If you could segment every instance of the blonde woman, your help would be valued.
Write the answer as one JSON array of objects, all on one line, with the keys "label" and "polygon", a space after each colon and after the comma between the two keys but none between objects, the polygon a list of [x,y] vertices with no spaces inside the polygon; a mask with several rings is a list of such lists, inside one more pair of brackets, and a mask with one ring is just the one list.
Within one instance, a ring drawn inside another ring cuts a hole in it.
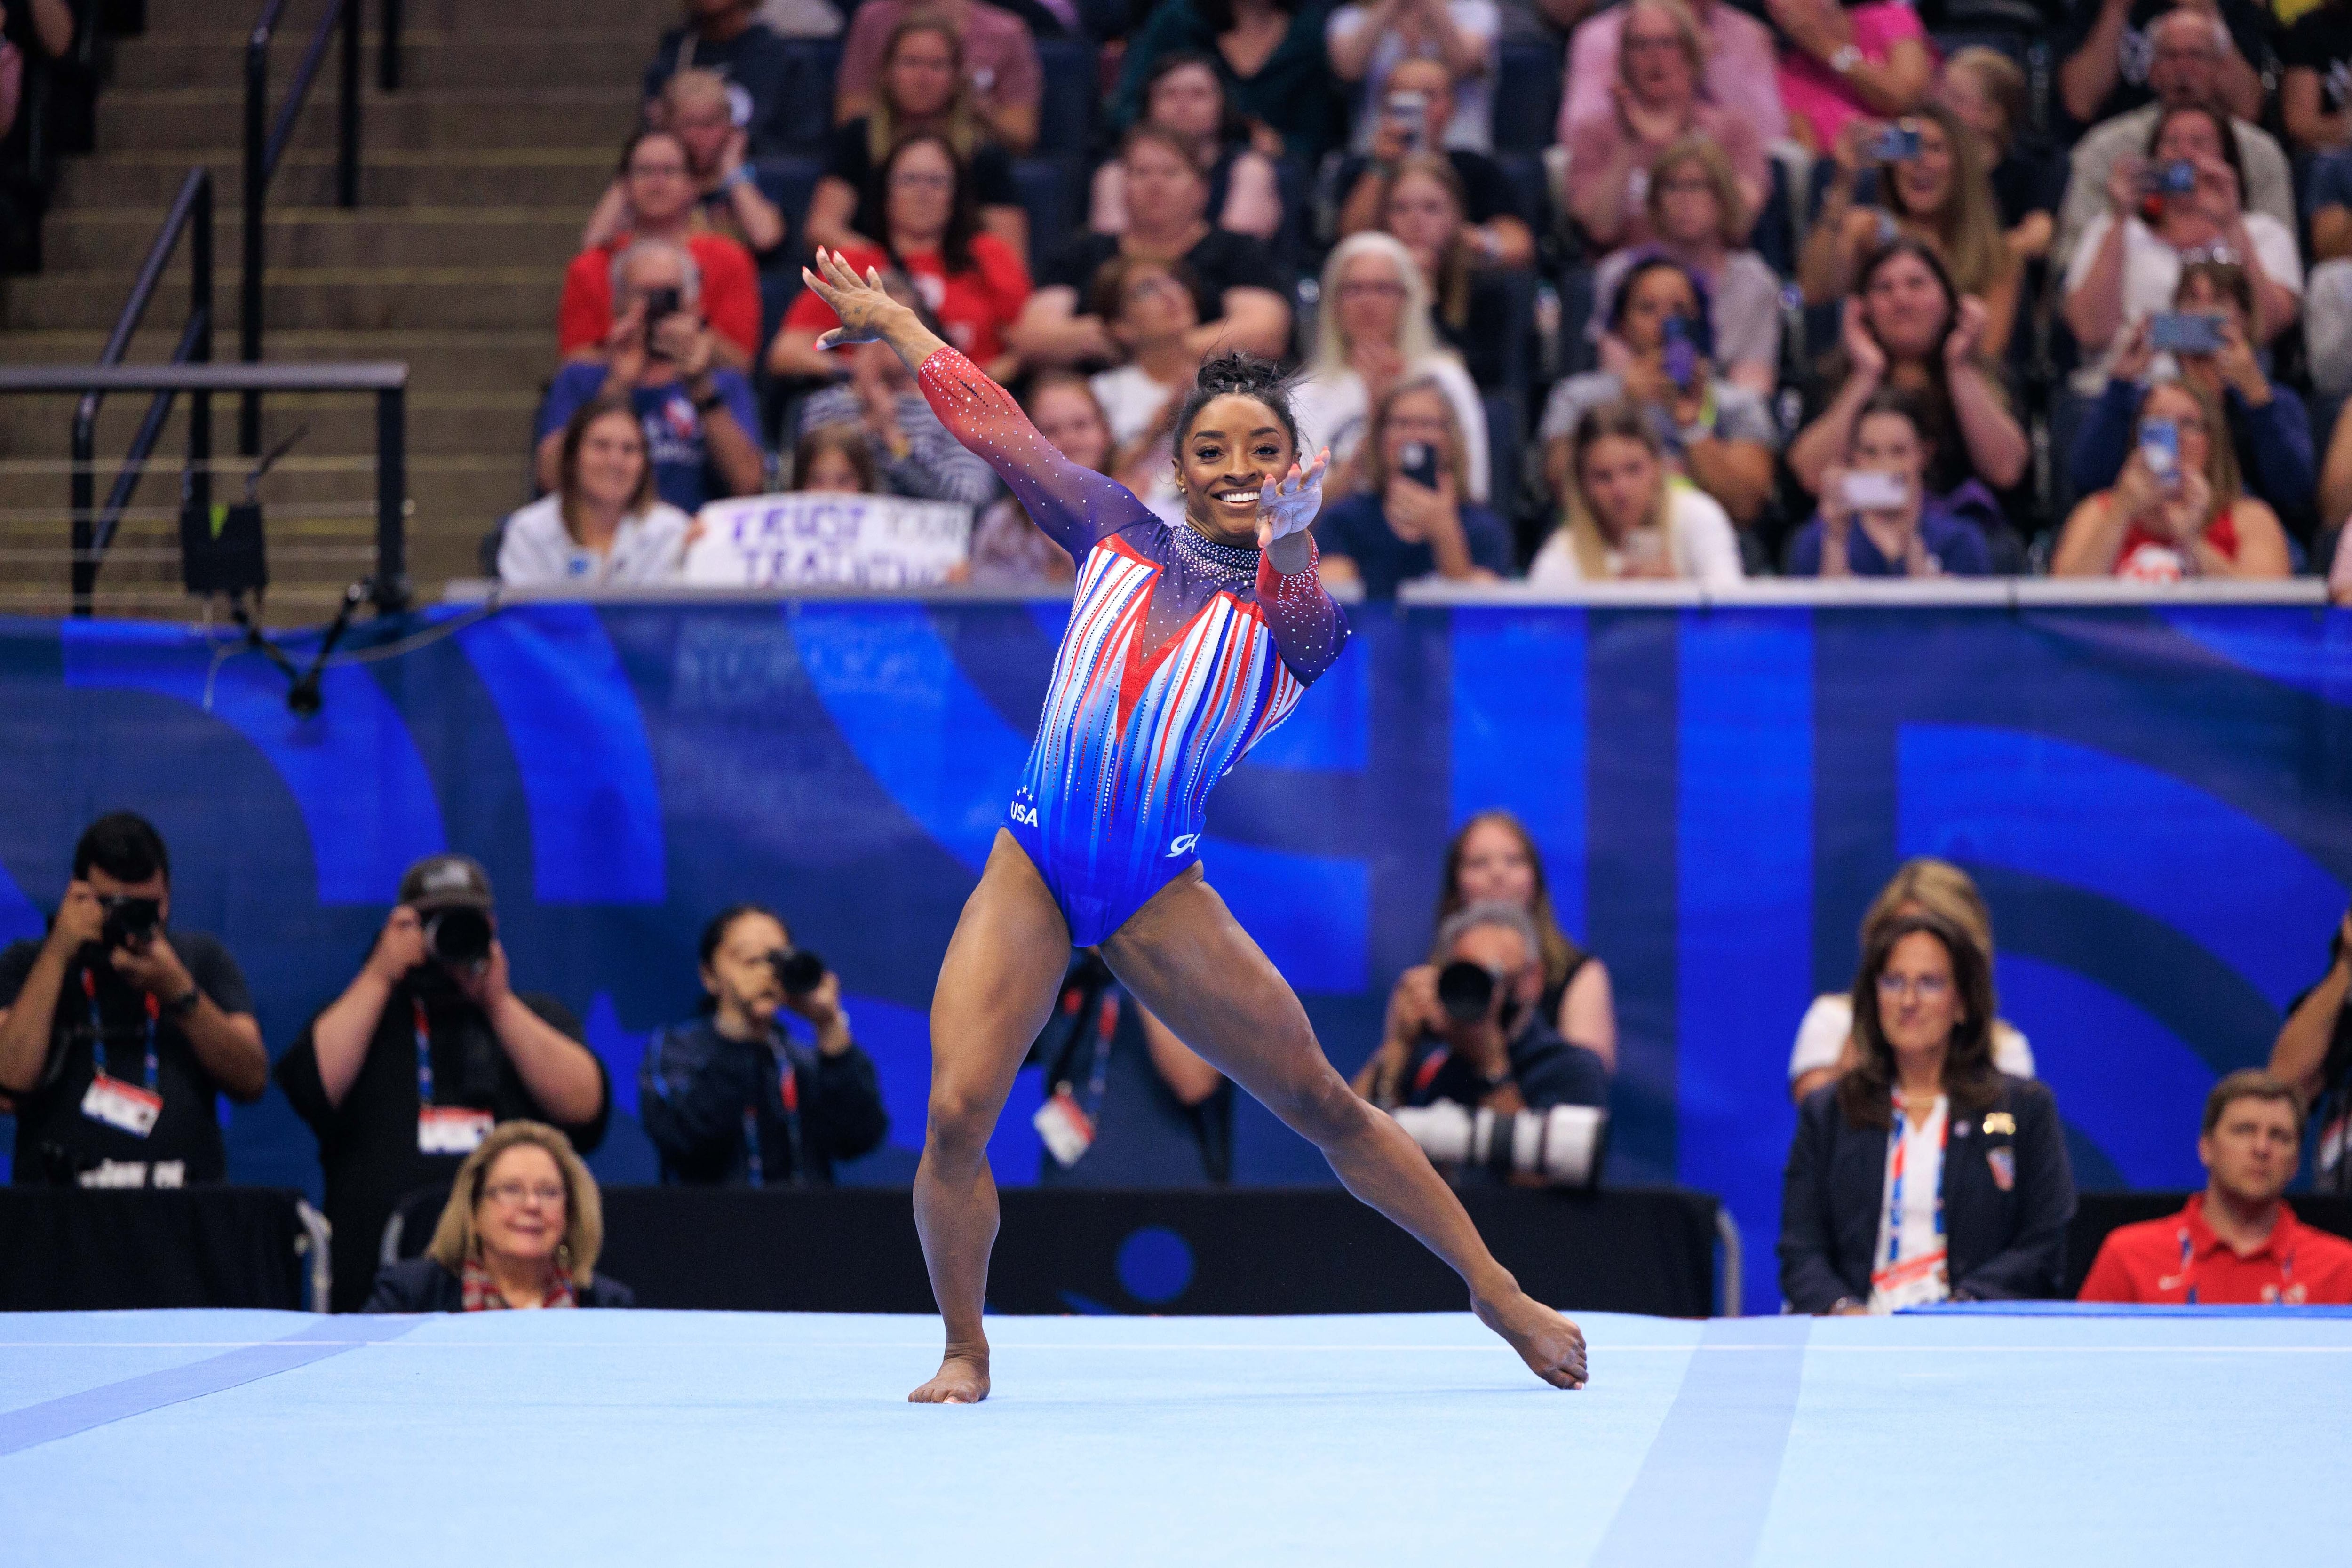
[{"label": "blonde woman", "polygon": [[515,1119],[495,1126],[457,1170],[448,1201],[423,1257],[384,1266],[362,1310],[385,1314],[551,1308],[628,1308],[635,1304],[630,1289],[593,1270],[602,1242],[601,1200],[594,1181],[562,1131],[541,1122]]},{"label": "blonde woman", "polygon": [[1653,421],[1643,408],[1622,400],[1599,405],[1584,412],[1570,437],[1566,519],[1539,550],[1528,574],[1531,584],[1555,588],[1616,580],[1693,579],[1711,587],[1736,584],[1744,575],[1733,526],[1720,504],[1685,481],[1671,479]]},{"label": "blonde woman", "polygon": [[1407,379],[1430,378],[1444,391],[1461,426],[1466,452],[1466,495],[1481,504],[1487,500],[1489,478],[1488,430],[1477,389],[1459,357],[1440,344],[1433,319],[1428,282],[1405,245],[1388,233],[1373,231],[1350,236],[1334,248],[1324,268],[1313,358],[1291,394],[1302,451],[1328,447],[1335,474],[1328,491],[1341,495],[1358,488],[1356,468],[1372,408]]}]

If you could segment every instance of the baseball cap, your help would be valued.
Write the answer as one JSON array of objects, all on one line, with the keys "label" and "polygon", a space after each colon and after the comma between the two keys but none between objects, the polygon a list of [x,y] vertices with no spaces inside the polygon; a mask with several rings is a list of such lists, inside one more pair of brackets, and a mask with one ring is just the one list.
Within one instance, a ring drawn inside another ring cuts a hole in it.
[{"label": "baseball cap", "polygon": [[483,867],[472,858],[458,854],[441,854],[422,858],[410,867],[400,882],[398,902],[420,909],[462,907],[490,910],[494,904],[491,884]]}]

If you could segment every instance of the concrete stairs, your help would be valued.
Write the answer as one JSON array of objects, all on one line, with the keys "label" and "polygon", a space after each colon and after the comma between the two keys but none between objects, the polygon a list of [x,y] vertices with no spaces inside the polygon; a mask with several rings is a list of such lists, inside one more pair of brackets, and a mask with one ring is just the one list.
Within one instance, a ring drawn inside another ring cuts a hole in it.
[{"label": "concrete stairs", "polygon": [[[332,206],[335,122],[331,57],[273,183],[268,224],[267,357],[278,361],[401,359],[408,363],[409,553],[416,596],[434,599],[447,577],[475,574],[481,535],[524,498],[530,419],[555,361],[554,320],[562,270],[635,114],[638,72],[676,9],[670,0],[405,0],[401,91],[375,93],[375,6],[369,5],[361,207]],[[0,363],[89,363],[98,355],[172,197],[193,163],[210,167],[215,186],[215,359],[236,358],[244,38],[257,0],[149,0],[146,33],[120,42],[92,153],[71,162],[45,229],[46,272],[0,280]],[[265,408],[265,444],[305,423],[310,435],[265,483],[272,574],[271,621],[317,620],[373,560],[373,407],[366,396],[275,397]],[[0,398],[0,612],[56,614],[68,606],[68,470],[72,398]],[[187,616],[198,607],[180,591],[175,516],[186,415],[177,408],[100,575],[100,614]],[[188,307],[184,245],[128,357],[165,360]],[[117,395],[106,404],[99,426],[99,492],[104,497],[148,400]],[[272,56],[272,92],[281,101],[320,1],[295,0]],[[233,397],[214,404],[216,499],[241,489]]]}]

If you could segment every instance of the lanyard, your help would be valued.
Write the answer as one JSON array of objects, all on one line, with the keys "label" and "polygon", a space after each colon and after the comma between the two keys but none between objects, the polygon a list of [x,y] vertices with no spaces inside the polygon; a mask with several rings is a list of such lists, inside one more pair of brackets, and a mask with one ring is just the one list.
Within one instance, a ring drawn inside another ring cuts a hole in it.
[{"label": "lanyard", "polygon": [[1090,1116],[1097,1116],[1107,1090],[1108,1067],[1113,1040],[1119,1016],[1118,991],[1112,989],[1102,996],[1097,1018],[1096,1034],[1087,1092],[1086,1107]]},{"label": "lanyard", "polygon": [[[1887,1247],[1883,1268],[1892,1269],[1900,1259],[1904,1209],[1904,1190],[1907,1161],[1906,1131],[1908,1121],[1899,1094],[1894,1102],[1894,1165],[1888,1203]],[[1938,1241],[1943,1240],[1945,1226],[1943,1202],[1939,1193],[1933,1208],[1935,1235]],[[1948,1146],[1950,1120],[1948,1110],[1943,1120],[1938,1152]]]},{"label": "lanyard", "polygon": [[[156,1045],[159,1005],[152,993],[144,994],[144,1065],[143,1086],[150,1094],[159,1094],[159,1064]],[[97,1000],[94,973],[85,967],[82,972],[82,985],[88,1005],[95,1051],[99,1054],[99,1064],[102,1072],[111,1068],[111,1054]],[[120,1077],[108,1071],[108,1076]]]},{"label": "lanyard", "polygon": [[[793,1163],[792,1179],[795,1185],[805,1181],[796,1071],[789,1056],[777,1049],[780,1065],[779,1101]],[[755,1188],[764,1186],[764,1162],[760,1133],[758,1102],[747,1105],[743,1111],[748,1184]]]},{"label": "lanyard", "polygon": [[421,998],[412,997],[413,1026],[416,1050],[419,1106],[427,1108],[434,1103],[435,1088],[430,1052],[430,1038],[426,1011]]}]

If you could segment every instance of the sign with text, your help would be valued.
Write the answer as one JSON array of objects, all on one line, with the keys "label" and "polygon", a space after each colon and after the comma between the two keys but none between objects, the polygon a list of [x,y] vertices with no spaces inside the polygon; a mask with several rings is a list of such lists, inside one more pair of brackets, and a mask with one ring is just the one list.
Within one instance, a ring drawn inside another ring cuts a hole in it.
[{"label": "sign with text", "polygon": [[736,588],[802,587],[918,588],[940,584],[969,556],[971,510],[961,504],[920,501],[883,495],[805,491],[765,495],[712,503],[698,513],[703,532],[684,558],[684,581],[688,586]]}]

